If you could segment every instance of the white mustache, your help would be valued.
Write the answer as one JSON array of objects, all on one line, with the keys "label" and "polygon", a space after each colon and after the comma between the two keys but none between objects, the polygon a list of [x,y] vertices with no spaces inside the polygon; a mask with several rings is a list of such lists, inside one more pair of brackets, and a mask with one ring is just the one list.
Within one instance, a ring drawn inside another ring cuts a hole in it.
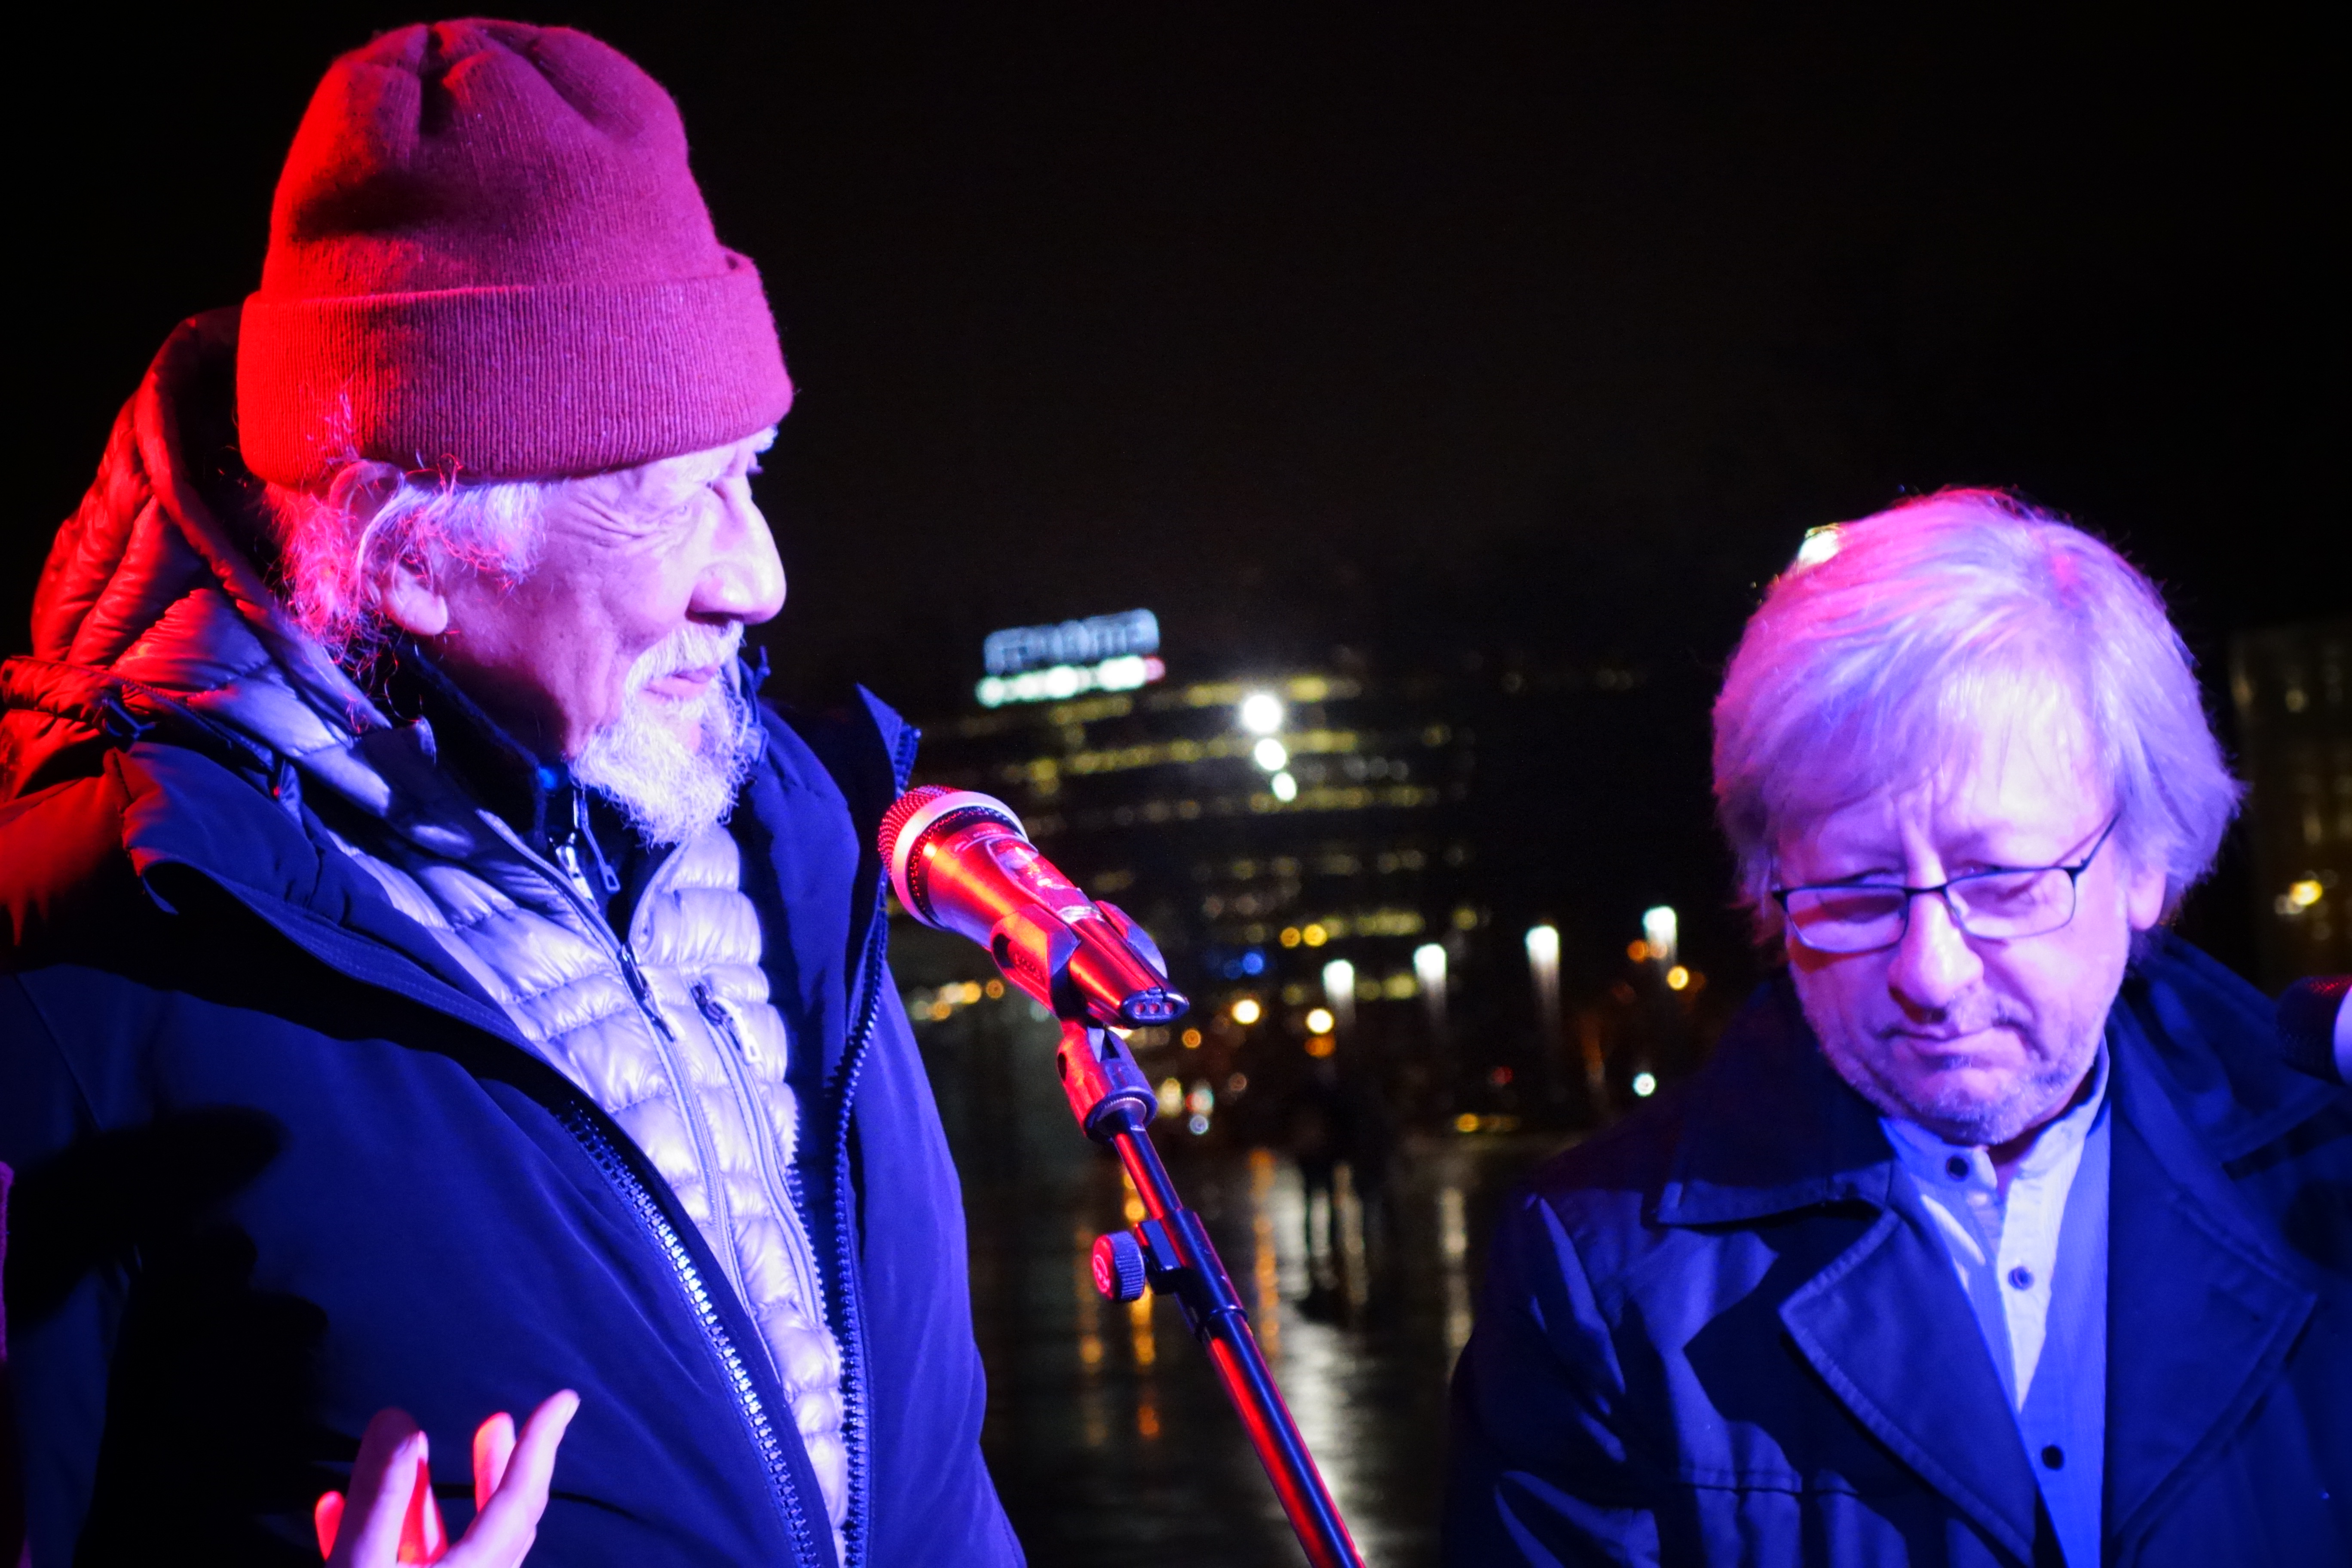
[{"label": "white mustache", "polygon": [[745,629],[740,622],[730,622],[723,631],[694,623],[683,625],[638,657],[629,672],[627,686],[632,694],[641,691],[652,681],[680,671],[722,668],[738,655]]}]

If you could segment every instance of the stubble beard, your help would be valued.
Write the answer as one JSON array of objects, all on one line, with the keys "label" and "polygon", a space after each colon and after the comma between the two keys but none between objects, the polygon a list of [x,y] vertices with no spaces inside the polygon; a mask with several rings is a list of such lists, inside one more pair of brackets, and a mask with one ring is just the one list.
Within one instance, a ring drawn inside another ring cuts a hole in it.
[{"label": "stubble beard", "polygon": [[[614,805],[646,842],[656,847],[675,846],[725,820],[761,748],[758,714],[740,689],[732,662],[742,634],[739,624],[723,632],[689,624],[639,658],[631,668],[620,717],[594,735],[571,767],[575,779]],[[709,667],[716,663],[721,671],[686,713],[646,691],[653,680],[677,670]]]},{"label": "stubble beard", "polygon": [[1944,1089],[1925,1093],[1885,1070],[1885,1062],[1895,1051],[1916,1049],[1885,1035],[1873,1042],[1874,1049],[1858,1053],[1849,1050],[1831,1032],[1818,1031],[1824,1054],[1838,1075],[1883,1113],[1916,1123],[1955,1145],[1997,1148],[2054,1116],[2071,1099],[2095,1058],[2099,1031],[2053,1051],[2026,1024],[2000,1017],[1995,1024],[2011,1028],[2024,1043],[2027,1054],[2024,1074],[1997,1100],[1956,1080],[1945,1079]]}]

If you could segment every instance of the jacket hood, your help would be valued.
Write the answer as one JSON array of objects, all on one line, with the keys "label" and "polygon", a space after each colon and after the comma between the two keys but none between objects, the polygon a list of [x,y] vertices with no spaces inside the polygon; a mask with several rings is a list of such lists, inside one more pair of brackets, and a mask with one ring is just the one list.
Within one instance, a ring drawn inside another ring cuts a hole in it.
[{"label": "jacket hood", "polygon": [[81,748],[163,727],[190,741],[292,766],[382,809],[384,788],[352,751],[359,738],[392,728],[373,701],[292,619],[262,571],[272,552],[258,513],[258,486],[236,456],[233,400],[238,311],[232,308],[191,318],[172,333],[114,424],[94,482],[53,543],[34,600],[32,656],[0,666],[0,800],[24,795],[79,770],[67,760]]}]

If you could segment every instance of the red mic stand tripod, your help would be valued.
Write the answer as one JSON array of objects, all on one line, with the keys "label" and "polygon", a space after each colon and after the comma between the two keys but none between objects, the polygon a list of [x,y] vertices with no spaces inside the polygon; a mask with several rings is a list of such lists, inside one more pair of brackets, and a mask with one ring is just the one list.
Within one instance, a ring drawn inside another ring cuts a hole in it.
[{"label": "red mic stand tripod", "polygon": [[1157,1098],[1120,1037],[1090,1022],[1079,1006],[1065,1008],[1057,1062],[1068,1103],[1087,1136],[1114,1148],[1145,1208],[1146,1218],[1130,1229],[1101,1236],[1093,1246],[1092,1267],[1096,1288],[1114,1301],[1132,1301],[1149,1286],[1157,1294],[1175,1296],[1243,1424],[1313,1568],[1362,1568],[1362,1559],[1265,1363],[1240,1299],[1199,1216],[1180,1199],[1146,1129],[1158,1110]]}]

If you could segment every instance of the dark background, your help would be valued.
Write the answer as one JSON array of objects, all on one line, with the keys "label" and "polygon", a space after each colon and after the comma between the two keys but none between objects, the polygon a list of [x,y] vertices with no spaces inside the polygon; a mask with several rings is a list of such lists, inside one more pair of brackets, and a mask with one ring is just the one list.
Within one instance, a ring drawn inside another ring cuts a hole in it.
[{"label": "dark background", "polygon": [[[1807,528],[1948,484],[2012,485],[2116,541],[2163,584],[2230,739],[2223,655],[2231,634],[2350,608],[2343,465],[2343,55],[2320,7],[1990,16],[1983,6],[1298,6],[1295,5],[546,5],[530,19],[584,26],[639,60],[679,98],[721,236],[761,263],[801,395],[760,484],[793,586],[770,643],[785,694],[823,697],[853,675],[931,725],[968,709],[986,629],[1148,605],[1161,616],[1171,681],[1331,667],[1477,687],[1481,778],[1528,801],[1524,856],[1489,858],[1497,910],[1562,919],[1577,964],[1617,952],[1647,901],[1683,908],[1686,941],[1727,998],[1752,972],[1707,815],[1706,706],[1742,620]],[[371,6],[143,14],[87,4],[16,23],[9,115],[18,501],[0,541],[0,654],[22,648],[34,573],[153,349],[182,316],[241,298],[258,278],[271,185],[311,87],[332,55],[416,14]],[[1234,1427],[1163,1310],[1158,1370],[1130,1363],[1117,1320],[1103,1372],[1073,1360],[1072,1229],[1114,1223],[1118,1194],[1012,1052],[960,1048],[951,1028],[926,1036],[950,1126],[963,1130],[978,1328],[992,1375],[990,1460],[1036,1563],[1295,1563]],[[1281,1373],[1375,1562],[1432,1561],[1442,1388],[1494,1191],[1558,1140],[1429,1142],[1400,1178],[1401,1252],[1359,1321],[1308,1321],[1291,1250],[1255,1310],[1286,1337]],[[1185,1176],[1234,1262],[1297,1247],[1286,1187],[1211,1162]],[[1636,670],[1641,690],[1584,723],[1496,719],[1510,672]],[[2239,837],[2184,922],[2198,940],[2248,970],[2257,895]],[[1045,1097],[1034,1160],[999,1125],[998,1079]],[[1434,1240],[1449,1197],[1467,1251]]]},{"label": "dark background", "polygon": [[[2310,11],[2210,10],[2114,20],[1885,8],[1158,6],[718,7],[570,5],[530,14],[593,30],[648,67],[680,100],[721,236],[761,263],[802,395],[761,486],[793,580],[793,602],[770,635],[786,690],[811,694],[853,674],[923,717],[966,704],[986,628],[1148,604],[1161,613],[1174,676],[1328,659],[1340,644],[1378,668],[1490,658],[1626,658],[1668,679],[1652,743],[1620,756],[1559,751],[1623,805],[1609,833],[1657,857],[1674,888],[1722,884],[1705,816],[1705,699],[1742,618],[1805,527],[1948,483],[2013,485],[2114,538],[2158,579],[2210,670],[2230,632],[2343,609],[2341,247],[2324,239],[2341,206],[2341,57]],[[93,6],[43,15],[12,96],[19,347],[19,521],[0,543],[0,649],[24,646],[23,608],[53,523],[74,505],[114,410],[173,321],[243,295],[257,279],[278,163],[326,60],[413,12],[369,6],[140,18]],[[2225,875],[2190,921],[2224,954],[2242,953],[2252,898]]]}]

